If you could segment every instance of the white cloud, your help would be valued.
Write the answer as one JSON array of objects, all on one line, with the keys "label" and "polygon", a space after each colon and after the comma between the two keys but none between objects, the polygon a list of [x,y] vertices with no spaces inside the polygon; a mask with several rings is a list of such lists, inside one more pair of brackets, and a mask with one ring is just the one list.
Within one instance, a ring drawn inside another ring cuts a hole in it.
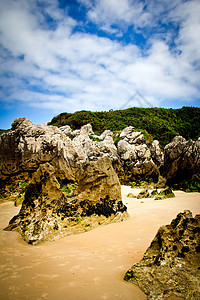
[{"label": "white cloud", "polygon": [[53,28],[48,27],[43,12],[36,6],[37,1],[28,2],[23,0],[1,0],[0,9],[0,42],[1,84],[4,88],[1,92],[3,101],[13,101],[18,100],[30,106],[51,109],[57,111],[71,111],[83,109],[100,110],[114,108],[120,108],[137,89],[154,105],[159,106],[160,101],[164,99],[191,99],[199,96],[199,86],[200,72],[195,64],[199,59],[200,43],[197,37],[200,30],[200,4],[194,0],[182,4],[179,0],[169,2],[169,6],[174,8],[167,17],[165,12],[166,8],[162,1],[158,1],[158,7],[149,4],[145,11],[145,2],[120,0],[107,1],[103,0],[94,2],[81,0],[88,8],[88,18],[94,22],[112,29],[111,25],[120,22],[120,26],[116,30],[119,34],[125,25],[136,24],[145,26],[152,21],[154,25],[156,21],[155,16],[159,16],[159,12],[165,15],[165,22],[174,21],[180,23],[180,30],[175,41],[174,49],[182,52],[171,51],[166,39],[161,40],[153,35],[149,43],[150,47],[144,56],[139,46],[132,44],[123,44],[105,37],[100,37],[94,34],[73,32],[73,30],[78,23],[57,7],[57,2],[53,0],[40,1],[46,14],[52,17],[55,23]]},{"label": "white cloud", "polygon": [[197,62],[197,60],[200,65],[200,40],[199,36],[200,28],[200,2],[195,0],[194,1],[190,1],[185,3],[181,5],[173,12],[172,17],[180,22],[180,28],[179,35],[176,41],[178,48],[182,51],[182,55],[186,61],[187,60],[190,63]]}]

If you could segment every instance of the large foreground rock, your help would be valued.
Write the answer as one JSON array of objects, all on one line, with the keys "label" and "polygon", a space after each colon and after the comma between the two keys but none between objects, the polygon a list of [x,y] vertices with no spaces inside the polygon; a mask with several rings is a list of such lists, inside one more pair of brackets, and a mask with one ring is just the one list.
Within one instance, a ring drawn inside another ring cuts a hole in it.
[{"label": "large foreground rock", "polygon": [[91,132],[91,127],[86,125],[80,130],[72,134],[69,128],[65,128],[61,130],[53,126],[39,125],[35,125],[26,118],[15,119],[15,121],[10,132],[0,137],[0,177],[2,190],[9,198],[9,194],[12,190],[12,184],[18,182],[23,182],[27,183],[24,199],[21,209],[18,215],[11,220],[7,229],[19,231],[27,242],[34,244],[47,240],[52,240],[68,234],[85,231],[95,227],[100,224],[123,219],[127,216],[126,209],[121,200],[121,190],[118,178],[112,166],[111,160],[106,153],[102,152],[99,147],[88,137]]},{"label": "large foreground rock", "polygon": [[200,215],[196,215],[193,219],[192,213],[188,210],[183,213],[178,214],[176,218],[172,221],[170,225],[162,226],[144,255],[143,259],[140,262],[135,264],[125,275],[125,280],[136,284],[148,295],[148,299],[158,300],[167,298],[172,294],[190,300],[200,299]]}]

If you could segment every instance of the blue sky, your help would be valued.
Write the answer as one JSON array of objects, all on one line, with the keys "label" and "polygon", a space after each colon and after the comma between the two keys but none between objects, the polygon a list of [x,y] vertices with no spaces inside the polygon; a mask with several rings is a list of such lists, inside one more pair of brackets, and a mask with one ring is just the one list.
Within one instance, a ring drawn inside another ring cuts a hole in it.
[{"label": "blue sky", "polygon": [[[54,116],[62,112],[73,112],[79,110],[86,110],[99,111],[113,109],[120,109],[137,90],[150,102],[152,106],[178,108],[184,106],[200,106],[200,0],[58,0],[0,0],[0,128],[9,128],[16,117],[27,117],[33,122],[37,124],[50,121]],[[127,106],[139,106],[136,96]],[[141,106],[148,106],[144,101]]]}]

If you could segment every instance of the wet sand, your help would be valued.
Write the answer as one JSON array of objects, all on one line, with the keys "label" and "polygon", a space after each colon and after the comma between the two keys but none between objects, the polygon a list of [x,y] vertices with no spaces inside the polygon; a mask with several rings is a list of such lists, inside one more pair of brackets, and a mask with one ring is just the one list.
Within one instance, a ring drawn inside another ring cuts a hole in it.
[{"label": "wet sand", "polygon": [[[123,277],[126,271],[136,262],[141,259],[145,251],[161,225],[169,224],[174,217],[179,213],[187,209],[191,210],[194,214],[200,213],[200,193],[186,193],[179,191],[175,192],[176,197],[164,200],[143,199],[127,198],[126,195],[130,192],[136,195],[141,191],[130,187],[122,186],[123,202],[127,205],[130,218],[123,222],[99,227],[92,231],[77,235],[69,236],[54,242],[47,242],[41,245],[35,246],[27,245],[16,232],[8,232],[1,230],[7,226],[10,219],[18,212],[19,208],[14,207],[13,202],[4,203],[0,205],[0,281],[0,299],[5,300],[10,299],[14,300],[19,299],[40,300],[38,299],[61,300],[98,300],[102,299],[115,300],[140,300],[147,299],[146,295],[136,286],[132,284],[124,282]],[[171,297],[174,300],[179,298]]]}]

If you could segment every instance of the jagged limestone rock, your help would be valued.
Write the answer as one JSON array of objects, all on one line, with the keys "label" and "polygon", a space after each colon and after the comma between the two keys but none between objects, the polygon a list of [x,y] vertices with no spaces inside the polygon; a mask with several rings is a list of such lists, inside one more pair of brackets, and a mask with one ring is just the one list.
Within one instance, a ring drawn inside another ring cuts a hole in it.
[{"label": "jagged limestone rock", "polygon": [[[25,192],[25,199],[18,215],[12,219],[7,229],[16,230],[20,232],[26,241],[35,244],[48,240],[52,240],[68,234],[85,231],[95,227],[99,224],[120,220],[127,216],[126,209],[121,200],[121,187],[117,176],[112,166],[112,162],[107,153],[102,152],[96,144],[88,137],[92,130],[91,125],[84,126],[70,138],[65,134],[65,130],[70,133],[70,129],[61,130],[53,126],[39,125],[35,125],[26,118],[15,119],[10,132],[1,136],[0,143],[0,175],[1,183],[5,191],[10,183],[23,179],[28,185]],[[62,183],[73,183],[76,188],[73,192],[68,195],[62,192]],[[86,222],[87,226],[81,225]],[[78,217],[78,222],[74,221]]]},{"label": "jagged limestone rock", "polygon": [[113,132],[110,130],[105,130],[99,137],[100,140],[103,140],[107,137],[112,137],[113,136]]},{"label": "jagged limestone rock", "polygon": [[145,253],[143,259],[132,267],[125,275],[124,279],[138,285],[148,296],[148,299],[155,300],[168,298],[169,296],[173,294],[188,300],[193,300],[200,299],[200,215],[197,215],[193,218],[191,211],[184,211],[184,213],[179,213],[176,218],[172,221],[170,225],[162,226],[158,231],[150,246]]},{"label": "jagged limestone rock", "polygon": [[117,149],[118,147],[118,152],[124,171],[124,179],[128,181],[134,181],[150,179],[154,182],[158,182],[159,173],[159,169],[155,163],[153,161],[151,157],[151,153],[147,145],[145,144],[130,144],[127,140],[123,139],[118,142]]},{"label": "jagged limestone rock", "polygon": [[159,143],[159,141],[158,140],[154,140],[150,146],[151,157],[155,164],[159,167],[162,165],[163,165],[164,161],[164,155],[160,148]]},{"label": "jagged limestone rock", "polygon": [[173,141],[167,145],[164,150],[164,166],[163,175],[166,179],[169,186],[175,186],[176,188],[181,187],[184,180],[190,180],[194,176],[200,174],[200,138],[196,141],[186,141],[186,139],[180,136],[178,136],[173,139]]},{"label": "jagged limestone rock", "polygon": [[[31,182],[27,188],[25,194],[25,199],[18,215],[13,218],[6,229],[19,231],[27,243],[36,244],[49,240],[54,240],[69,234],[83,232],[96,227],[98,223],[105,224],[125,219],[127,216],[126,209],[121,200],[121,196],[116,179],[117,175],[113,171],[111,163],[108,158],[102,158],[92,164],[87,166],[85,174],[78,184],[76,189],[69,195],[65,194],[60,188],[60,185],[54,173],[54,168],[48,163],[42,164],[34,174]],[[87,226],[82,225],[87,221]]]}]

